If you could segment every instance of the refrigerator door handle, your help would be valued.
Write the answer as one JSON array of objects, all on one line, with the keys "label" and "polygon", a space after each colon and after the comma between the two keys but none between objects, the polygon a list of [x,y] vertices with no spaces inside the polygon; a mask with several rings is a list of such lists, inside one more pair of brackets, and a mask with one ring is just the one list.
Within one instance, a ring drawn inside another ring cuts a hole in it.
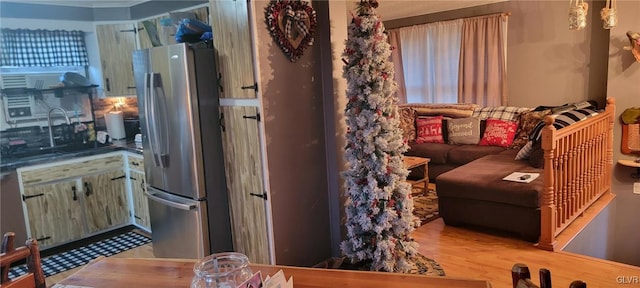
[{"label": "refrigerator door handle", "polygon": [[147,111],[149,111],[151,115],[153,125],[152,140],[151,144],[154,163],[155,167],[165,168],[164,164],[161,160],[159,153],[161,153],[156,145],[160,142],[157,128],[158,124],[158,120],[156,116],[156,109],[157,111],[155,88],[155,73],[148,73],[149,82],[148,91],[148,97],[150,101],[144,103],[150,102],[151,109]]},{"label": "refrigerator door handle", "polygon": [[[169,166],[169,156],[170,144],[169,137],[163,136],[168,134],[168,126],[165,119],[163,118],[156,122],[159,127],[156,127],[156,132],[160,131],[161,133],[158,137],[159,151],[158,152],[159,161],[161,165],[161,167],[165,168]],[[164,92],[164,88],[162,84],[161,74],[157,73],[154,73],[150,76],[154,79],[152,81],[153,87],[153,96],[160,99],[159,104],[158,108],[162,115],[168,115],[167,111],[166,96]],[[161,140],[163,142],[159,142]]]},{"label": "refrigerator door handle", "polygon": [[183,210],[192,210],[196,208],[196,205],[192,205],[174,202],[166,199],[164,199],[146,191],[145,190],[145,195],[151,200],[158,202],[171,207]]},{"label": "refrigerator door handle", "polygon": [[143,85],[144,92],[143,96],[144,98],[144,106],[145,116],[147,120],[145,124],[146,124],[146,129],[148,134],[150,151],[153,156],[153,162],[156,167],[159,167],[158,161],[154,147],[156,141],[154,132],[151,127],[155,125],[149,125],[155,121],[153,118],[153,109],[149,109],[153,106],[151,102],[150,91],[150,83],[151,85],[150,73],[144,73],[144,87]]}]

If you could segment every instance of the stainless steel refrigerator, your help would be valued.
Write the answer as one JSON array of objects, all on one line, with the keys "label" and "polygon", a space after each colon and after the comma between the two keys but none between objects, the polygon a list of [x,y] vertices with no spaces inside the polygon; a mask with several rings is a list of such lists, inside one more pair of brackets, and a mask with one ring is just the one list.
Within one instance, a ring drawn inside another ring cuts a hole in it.
[{"label": "stainless steel refrigerator", "polygon": [[219,99],[213,49],[206,43],[190,44],[183,43],[133,51],[134,72],[140,119],[145,167],[151,223],[153,251],[156,257],[171,258],[201,258],[210,254],[225,251],[233,251],[228,198],[226,188],[219,116]]}]

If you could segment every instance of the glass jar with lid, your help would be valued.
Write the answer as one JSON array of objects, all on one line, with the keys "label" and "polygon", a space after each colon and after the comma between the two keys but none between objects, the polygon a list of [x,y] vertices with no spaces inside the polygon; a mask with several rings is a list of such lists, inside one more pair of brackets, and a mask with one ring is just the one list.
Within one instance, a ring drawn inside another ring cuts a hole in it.
[{"label": "glass jar with lid", "polygon": [[249,262],[248,257],[240,253],[232,252],[225,252],[210,255],[201,259],[195,264],[193,269],[195,273],[191,283],[191,288],[234,288],[242,283],[253,275],[252,271],[249,266]]}]

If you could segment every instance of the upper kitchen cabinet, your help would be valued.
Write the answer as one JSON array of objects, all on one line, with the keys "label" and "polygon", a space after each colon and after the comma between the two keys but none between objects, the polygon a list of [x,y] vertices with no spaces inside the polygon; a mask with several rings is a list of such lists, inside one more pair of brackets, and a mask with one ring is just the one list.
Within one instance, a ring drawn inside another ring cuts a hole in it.
[{"label": "upper kitchen cabinet", "polygon": [[[190,17],[195,16],[195,19],[205,24],[209,24],[209,7],[205,6],[204,7],[196,8],[180,12],[172,12],[178,15],[182,14],[183,16],[190,15]],[[159,25],[159,28],[161,40],[164,45],[169,45],[177,43],[175,37],[177,29],[176,25]],[[171,18],[172,13],[169,13]]]},{"label": "upper kitchen cabinet", "polygon": [[[163,45],[163,41],[159,38],[152,40],[150,35],[158,35],[158,29],[161,17],[156,18],[150,19],[138,22],[137,25],[139,28],[139,33],[138,33],[140,49],[145,49],[154,47],[153,41],[158,41],[160,42],[155,44]],[[151,29],[156,31],[150,31]]]},{"label": "upper kitchen cabinet", "polygon": [[220,98],[256,98],[258,89],[253,71],[253,59],[247,0],[229,1],[222,1],[210,0],[214,49],[215,48],[216,53],[216,60],[220,81]]},{"label": "upper kitchen cabinet", "polygon": [[110,24],[96,25],[96,30],[100,54],[100,59],[102,68],[103,88],[105,96],[130,96],[136,93],[133,73],[132,60],[132,53],[136,48],[136,38],[137,30],[133,23],[127,24]]}]

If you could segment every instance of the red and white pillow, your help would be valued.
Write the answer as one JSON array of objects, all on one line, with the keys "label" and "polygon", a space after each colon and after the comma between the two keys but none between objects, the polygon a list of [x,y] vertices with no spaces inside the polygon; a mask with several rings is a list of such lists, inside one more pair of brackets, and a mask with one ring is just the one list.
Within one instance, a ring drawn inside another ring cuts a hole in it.
[{"label": "red and white pillow", "polygon": [[417,132],[416,143],[444,143],[444,140],[442,130],[442,122],[443,116],[439,116],[429,117],[418,117],[416,120]]},{"label": "red and white pillow", "polygon": [[479,145],[486,146],[498,146],[507,148],[511,145],[517,132],[518,124],[516,121],[508,121],[497,119],[491,118],[486,119],[486,127],[482,138],[479,143]]}]

